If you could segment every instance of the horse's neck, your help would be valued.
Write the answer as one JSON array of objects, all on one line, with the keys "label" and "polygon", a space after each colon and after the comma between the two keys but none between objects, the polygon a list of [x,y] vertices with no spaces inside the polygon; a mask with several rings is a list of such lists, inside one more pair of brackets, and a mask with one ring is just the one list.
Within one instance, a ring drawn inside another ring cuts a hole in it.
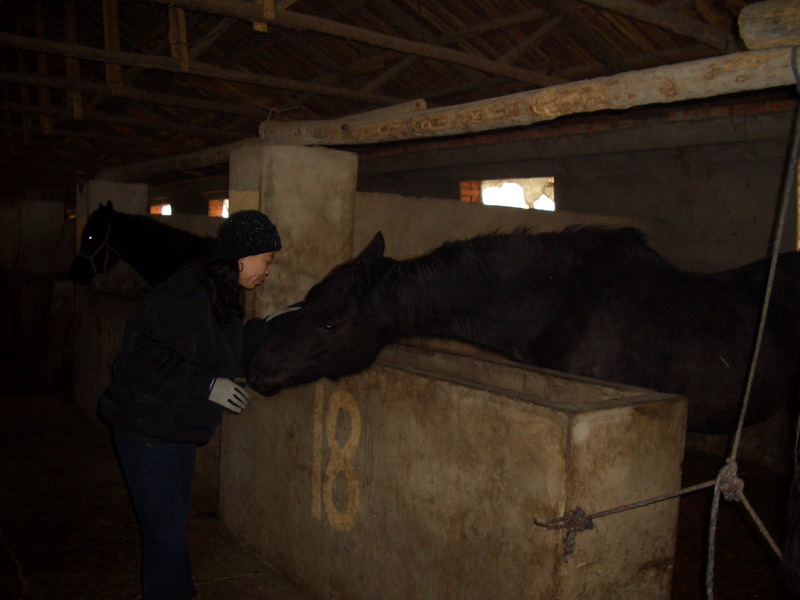
[{"label": "horse's neck", "polygon": [[109,246],[118,254],[120,259],[126,262],[150,284],[154,285],[165,278],[165,265],[171,258],[169,250],[163,248],[157,238],[157,223],[149,221],[147,217],[117,213],[112,220],[109,238]]},{"label": "horse's neck", "polygon": [[462,264],[454,267],[447,267],[425,257],[399,262],[387,276],[383,286],[380,300],[376,303],[386,336],[391,339],[414,336],[450,337],[470,341],[474,336],[471,330],[480,316],[484,301],[494,290],[492,279],[481,265]]}]

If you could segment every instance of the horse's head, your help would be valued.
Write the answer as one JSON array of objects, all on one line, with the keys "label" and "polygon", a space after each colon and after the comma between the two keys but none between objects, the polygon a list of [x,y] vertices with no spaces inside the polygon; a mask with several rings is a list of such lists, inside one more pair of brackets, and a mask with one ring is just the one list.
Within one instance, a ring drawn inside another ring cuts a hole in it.
[{"label": "horse's head", "polygon": [[112,202],[108,201],[105,205],[100,205],[88,218],[82,232],[79,250],[74,258],[69,271],[69,278],[74,284],[84,285],[88,284],[98,275],[106,271],[119,261],[119,256],[109,245],[113,217],[115,213]]},{"label": "horse's head", "polygon": [[384,343],[375,311],[370,307],[370,293],[395,260],[383,256],[384,248],[383,235],[379,232],[358,257],[335,268],[309,291],[303,308],[291,314],[283,327],[263,344],[255,354],[250,366],[248,376],[249,384],[260,393],[267,395],[273,394],[286,387],[309,382],[324,377],[335,378],[362,370],[370,365]]}]

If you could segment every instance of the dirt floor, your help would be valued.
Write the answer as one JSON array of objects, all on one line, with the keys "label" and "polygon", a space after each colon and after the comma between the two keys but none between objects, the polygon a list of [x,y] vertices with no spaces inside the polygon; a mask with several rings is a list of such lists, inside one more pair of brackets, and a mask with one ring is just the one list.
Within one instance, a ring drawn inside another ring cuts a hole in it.
[{"label": "dirt floor", "polygon": [[[64,396],[12,396],[0,398],[0,600],[114,599],[137,599],[138,539],[137,528],[106,432],[79,414]],[[190,539],[196,585],[200,599],[231,600],[298,600],[308,598],[250,551],[239,546],[220,529],[215,498],[204,495],[194,498],[190,523]],[[786,599],[779,585],[778,562],[749,523],[739,505],[723,505],[718,532],[715,596],[716,600]],[[678,546],[672,598],[676,600],[705,599],[704,585],[707,525],[710,492],[700,492],[682,499]],[[740,466],[748,497],[772,531],[780,531],[785,483],[770,474],[744,464]],[[719,464],[706,455],[690,454],[684,464],[685,483],[695,483],[715,477]]]}]

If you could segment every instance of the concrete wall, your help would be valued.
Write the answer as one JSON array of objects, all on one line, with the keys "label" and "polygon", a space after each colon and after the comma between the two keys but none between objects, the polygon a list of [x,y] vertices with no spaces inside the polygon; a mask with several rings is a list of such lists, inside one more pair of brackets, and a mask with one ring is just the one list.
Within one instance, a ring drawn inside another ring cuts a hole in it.
[{"label": "concrete wall", "polygon": [[[355,598],[588,597],[667,597],[677,506],[664,504],[645,516],[658,524],[620,518],[616,534],[585,543],[583,556],[569,566],[561,565],[558,533],[531,530],[532,517],[553,518],[573,503],[585,502],[598,508],[678,488],[684,435],[683,402],[661,397],[653,404],[632,392],[558,376],[543,376],[526,368],[455,356],[433,368],[443,353],[416,349],[336,385],[328,382],[287,391],[273,398],[254,397],[245,414],[222,423],[221,514],[225,528],[320,597]],[[426,252],[446,240],[526,225],[535,230],[553,230],[575,222],[654,227],[653,223],[619,217],[566,213],[551,214],[463,204],[447,200],[355,193],[355,162],[349,153],[317,148],[269,147],[257,144],[231,155],[231,210],[254,207],[254,202],[278,224],[284,243],[269,280],[260,288],[254,311],[259,316],[299,298],[333,266],[354,255],[379,228],[387,235],[388,254],[401,258]],[[598,459],[625,467],[589,481],[588,472]],[[607,551],[616,535],[643,541],[635,550]],[[628,411],[619,395],[634,395],[648,406]],[[501,380],[507,368],[529,374],[512,385]],[[575,463],[583,443],[594,445]],[[628,446],[619,435],[637,440]]]},{"label": "concrete wall", "polygon": [[556,231],[573,224],[601,224],[609,226],[636,226],[646,231],[657,228],[658,224],[647,220],[605,215],[593,215],[568,211],[549,212],[501,207],[459,202],[438,198],[422,198],[404,197],[391,194],[357,193],[355,206],[354,253],[358,253],[372,238],[377,231],[382,231],[386,242],[386,255],[400,259],[410,258],[432,250],[448,240],[468,239],[477,235],[500,231],[509,232],[524,226],[533,232]]},{"label": "concrete wall", "polygon": [[[554,176],[557,210],[616,216],[661,223],[647,232],[654,248],[668,250],[667,258],[688,269],[715,270],[733,267],[764,256],[782,181],[792,113],[696,115],[674,111],[652,118],[645,116],[569,118],[522,131],[508,131],[447,143],[419,142],[401,152],[386,150],[362,157],[359,173],[359,191],[458,199],[460,180],[474,180]],[[796,242],[796,208],[791,208],[783,248],[793,249]]]},{"label": "concrete wall", "polygon": [[59,390],[67,384],[66,377],[71,356],[70,328],[72,309],[72,286],[66,279],[66,274],[73,255],[75,222],[65,218],[63,203],[29,199],[19,199],[0,208],[0,223],[3,233],[0,245],[0,371],[6,382],[6,393],[51,393],[56,386]]},{"label": "concrete wall", "polygon": [[578,535],[575,554],[564,561],[564,533],[536,527],[533,519],[553,519],[579,506],[591,513],[678,489],[685,428],[685,402],[679,398],[595,382],[499,361],[474,358],[402,345],[388,346],[371,370],[333,382],[325,380],[250,403],[247,416],[225,422],[222,452],[221,516],[227,529],[318,598],[363,599],[460,599],[511,598],[554,599],[669,598],[677,519],[676,500],[602,519],[595,530]]}]

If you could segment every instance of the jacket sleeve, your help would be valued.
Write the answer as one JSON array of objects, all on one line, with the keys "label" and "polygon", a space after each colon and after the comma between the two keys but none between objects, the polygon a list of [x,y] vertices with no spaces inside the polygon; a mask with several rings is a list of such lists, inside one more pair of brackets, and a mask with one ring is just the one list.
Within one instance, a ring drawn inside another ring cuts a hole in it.
[{"label": "jacket sleeve", "polygon": [[211,315],[195,302],[188,302],[186,297],[167,294],[152,297],[129,324],[123,344],[114,363],[113,372],[114,382],[128,388],[130,394],[141,402],[172,403],[185,403],[200,399],[206,399],[214,374],[210,369],[218,360],[218,349],[211,343],[212,337],[209,332]]}]

